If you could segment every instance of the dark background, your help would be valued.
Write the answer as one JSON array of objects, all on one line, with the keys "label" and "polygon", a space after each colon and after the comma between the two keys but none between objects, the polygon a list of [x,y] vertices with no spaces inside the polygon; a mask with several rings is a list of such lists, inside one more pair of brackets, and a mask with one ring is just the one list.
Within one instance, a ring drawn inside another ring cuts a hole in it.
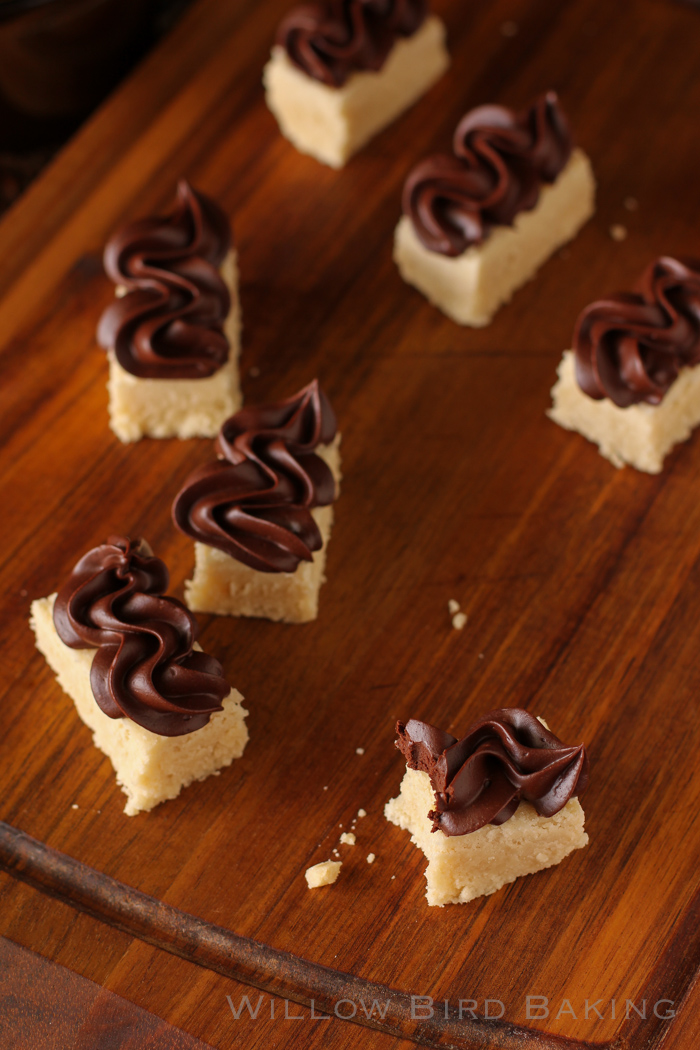
[{"label": "dark background", "polygon": [[192,0],[77,0],[0,0],[0,214],[8,208],[63,144],[115,86],[175,23]]}]

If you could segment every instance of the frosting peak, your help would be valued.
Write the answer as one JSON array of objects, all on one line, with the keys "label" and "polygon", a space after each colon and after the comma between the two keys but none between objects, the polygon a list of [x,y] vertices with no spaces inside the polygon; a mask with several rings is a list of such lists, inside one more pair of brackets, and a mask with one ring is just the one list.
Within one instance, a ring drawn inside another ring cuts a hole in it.
[{"label": "frosting peak", "polygon": [[125,226],[114,233],[105,247],[104,264],[108,276],[126,291],[104,311],[98,327],[98,340],[103,347],[114,350],[117,359],[123,368],[140,378],[202,378],[213,374],[227,361],[229,346],[222,327],[231,305],[229,291],[218,270],[232,244],[229,219],[214,201],[193,189],[184,179],[178,185],[176,207],[170,216],[143,219]]},{"label": "frosting peak", "polygon": [[106,543],[89,551],[77,564],[55,600],[54,619],[56,630],[63,643],[74,649],[96,648],[89,678],[97,705],[111,718],[127,717],[152,732],[165,736],[181,736],[203,727],[231,690],[217,660],[193,648],[197,632],[196,620],[180,601],[163,595],[169,584],[169,573],[163,561],[153,555],[145,541],[111,536]]},{"label": "frosting peak", "polygon": [[577,320],[574,335],[577,382],[584,393],[595,399],[610,398],[619,408],[642,402],[659,404],[682,368],[700,364],[700,261],[660,257],[650,264],[642,276],[636,292],[623,293],[592,303],[584,309]]},{"label": "frosting peak", "polygon": [[284,47],[291,61],[307,75],[332,87],[341,87],[354,71],[380,70],[397,38],[411,36],[425,20],[428,0],[325,0],[318,3],[306,4],[292,10],[279,25],[276,38],[277,45]]},{"label": "frosting peak", "polygon": [[499,105],[480,106],[466,114],[457,126],[453,140],[453,155],[437,154],[423,160],[411,171],[405,183],[402,202],[404,214],[409,217],[422,244],[430,250],[453,257],[462,254],[470,245],[480,244],[495,225],[511,225],[519,212],[533,208],[538,201],[542,182],[553,183],[568,161],[573,147],[567,122],[554,92],[547,92],[520,114]]},{"label": "frosting peak", "polygon": [[223,424],[215,446],[218,457],[191,474],[173,502],[173,521],[187,536],[221,550],[249,567],[264,572],[294,572],[301,561],[312,561],[312,552],[322,547],[321,535],[310,509],[332,503],[335,497],[335,480],[327,463],[313,451],[320,445],[328,445],[336,435],[335,415],[316,379],[294,396],[277,404],[242,409]]},{"label": "frosting peak", "polygon": [[469,834],[488,824],[501,825],[514,814],[521,800],[531,803],[539,815],[549,817],[562,810],[571,797],[584,791],[588,781],[588,759],[583,745],[567,747],[537,719],[523,709],[507,708],[491,712],[473,724],[461,741],[429,724],[412,719],[407,723],[398,722],[396,746],[405,757],[408,767],[428,774],[435,794],[436,808],[428,814],[433,823],[433,831],[442,830],[448,837]]}]

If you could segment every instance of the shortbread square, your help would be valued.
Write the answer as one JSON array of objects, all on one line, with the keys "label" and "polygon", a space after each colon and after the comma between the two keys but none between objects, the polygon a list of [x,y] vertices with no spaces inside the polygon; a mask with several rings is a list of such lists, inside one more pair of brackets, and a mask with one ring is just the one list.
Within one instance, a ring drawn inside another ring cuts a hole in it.
[{"label": "shortbread square", "polygon": [[412,841],[423,851],[428,861],[426,898],[430,906],[464,903],[480,896],[492,894],[504,885],[520,877],[557,864],[571,852],[586,845],[589,839],[584,829],[584,814],[577,797],[572,797],[561,811],[550,817],[539,816],[531,804],[521,801],[513,816],[500,826],[487,825],[472,833],[458,836],[447,836],[440,830],[433,832],[428,814],[434,807],[434,793],[427,773],[408,767],[402,782],[399,796],[389,801],[384,810],[387,820],[410,832]]},{"label": "shortbread square", "polygon": [[618,468],[628,464],[640,471],[655,474],[662,470],[664,458],[673,446],[688,439],[693,429],[700,424],[700,367],[687,367],[681,370],[659,405],[642,402],[621,408],[608,398],[597,400],[583,393],[576,380],[574,351],[566,350],[558,369],[558,379],[552,390],[553,406],[547,413],[550,418],[565,429],[576,431],[599,446],[600,453]]},{"label": "shortbread square", "polygon": [[418,289],[457,324],[479,327],[488,325],[498,308],[511,298],[516,289],[534,277],[538,269],[555,250],[573,238],[594,212],[595,180],[589,159],[581,149],[575,149],[553,185],[543,184],[537,204],[533,209],[518,212],[512,226],[501,225],[494,227],[481,245],[472,245],[460,255],[452,257],[426,248],[416,234],[411,219],[404,214],[395,231],[394,259],[403,279]]},{"label": "shortbread square", "polygon": [[35,634],[37,647],[57,676],[58,683],[73,701],[79,716],[92,732],[94,743],[112,762],[118,782],[127,796],[124,812],[129,816],[150,810],[161,802],[174,798],[191,782],[204,779],[229,765],[243,754],[248,738],[245,720],[247,713],[241,702],[244,698],[234,688],[223,702],[223,710],[214,713],[206,725],[192,733],[173,737],[153,733],[126,717],[113,719],[107,716],[96,703],[90,684],[90,669],[97,649],[73,649],[63,643],[56,631],[53,620],[54,595],[33,601],[31,608],[31,625]]},{"label": "shortbread square", "polygon": [[437,16],[430,16],[411,37],[397,39],[380,71],[364,71],[353,73],[342,87],[332,87],[313,79],[293,64],[282,47],[276,44],[264,72],[267,105],[276,118],[283,134],[299,150],[334,168],[341,168],[350,157],[427,91],[445,73],[450,61],[445,44],[445,26]]},{"label": "shortbread square", "polygon": [[[294,573],[262,572],[241,563],[223,551],[199,542],[195,542],[195,568],[192,580],[185,582],[185,602],[191,610],[218,614],[263,618],[291,623],[302,623],[316,619],[318,612],[319,590],[325,579],[326,552],[333,521],[333,504],[312,508],[311,513],[321,533],[323,546],[313,553],[313,561],[300,563]],[[336,482],[336,499],[341,478],[339,445],[341,435],[337,435],[332,443],[315,449],[316,454],[328,463]]]},{"label": "shortbread square", "polygon": [[[108,351],[110,373],[108,382],[110,427],[119,439],[125,443],[137,441],[143,437],[188,439],[194,437],[215,437],[224,420],[237,411],[242,402],[238,365],[241,323],[238,286],[237,252],[231,248],[219,269],[231,295],[231,310],[224,323],[224,332],[230,344],[228,361],[211,376],[195,379],[146,379],[135,376],[120,365],[112,349]],[[117,294],[123,294],[126,289],[118,287]]]}]

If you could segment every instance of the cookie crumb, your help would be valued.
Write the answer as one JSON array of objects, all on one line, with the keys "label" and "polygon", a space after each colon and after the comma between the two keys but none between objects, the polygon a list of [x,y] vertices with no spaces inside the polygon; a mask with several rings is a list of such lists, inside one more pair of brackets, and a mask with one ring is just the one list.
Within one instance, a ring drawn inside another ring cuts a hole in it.
[{"label": "cookie crumb", "polygon": [[372,864],[374,863],[376,859],[376,855],[373,853],[369,853],[366,859],[368,864]]},{"label": "cookie crumb", "polygon": [[366,750],[362,747],[358,747],[357,749],[356,747],[355,753],[358,755],[364,755],[365,751]]},{"label": "cookie crumb", "polygon": [[361,807],[358,811],[357,815],[359,818],[363,818],[367,815],[366,811],[362,808]]},{"label": "cookie crumb", "polygon": [[639,206],[637,199],[632,196],[627,196],[623,202],[625,209],[632,212],[637,210]]},{"label": "cookie crumb", "polygon": [[467,615],[462,612],[457,612],[452,618],[452,627],[458,630],[462,630],[466,624],[468,619]]},{"label": "cookie crumb", "polygon": [[74,810],[80,809],[79,808],[78,804],[72,804],[71,808]]},{"label": "cookie crumb", "polygon": [[613,224],[610,228],[609,232],[612,239],[618,242],[624,241],[628,235],[627,228],[621,224]]},{"label": "cookie crumb", "polygon": [[354,833],[350,832],[344,832],[340,837],[340,843],[346,845],[354,846],[356,843],[356,837]]},{"label": "cookie crumb", "polygon": [[327,786],[323,786],[323,790],[326,791],[328,790],[328,786],[326,785]]},{"label": "cookie crumb", "polygon": [[484,653],[481,653],[477,655],[479,659],[483,659],[484,657]]},{"label": "cookie crumb", "polygon": [[454,599],[450,599],[448,602],[448,608],[450,615],[454,615],[455,613],[459,612],[460,608],[460,604]]},{"label": "cookie crumb", "polygon": [[306,870],[305,876],[309,890],[310,889],[332,884],[337,880],[342,864],[342,862],[329,860],[312,866]]},{"label": "cookie crumb", "polygon": [[391,878],[392,881],[395,880],[396,876],[394,875],[392,875]]},{"label": "cookie crumb", "polygon": [[502,35],[507,38],[513,38],[518,34],[519,30],[518,24],[515,21],[509,20],[502,23],[500,29]]}]

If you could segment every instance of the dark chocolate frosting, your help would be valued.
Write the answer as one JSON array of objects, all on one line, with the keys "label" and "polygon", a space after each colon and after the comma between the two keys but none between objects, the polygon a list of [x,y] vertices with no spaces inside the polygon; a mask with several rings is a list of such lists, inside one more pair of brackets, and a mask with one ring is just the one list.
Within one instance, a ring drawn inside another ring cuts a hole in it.
[{"label": "dark chocolate frosting", "polygon": [[215,447],[219,458],[196,470],[187,480],[173,503],[173,521],[184,533],[201,542],[218,548],[249,567],[264,572],[294,572],[301,561],[312,561],[312,552],[321,548],[323,540],[310,508],[330,504],[335,497],[335,482],[330,468],[313,450],[334,440],[337,420],[316,379],[294,396],[276,404],[242,409],[223,424]]},{"label": "dark chocolate frosting", "polygon": [[398,722],[396,746],[405,757],[408,767],[428,773],[435,794],[436,808],[428,814],[433,823],[433,831],[440,830],[449,836],[469,834],[488,824],[501,825],[514,814],[521,800],[529,802],[541,816],[550,817],[560,811],[572,797],[584,791],[588,781],[588,759],[583,745],[567,747],[537,719],[523,709],[508,708],[492,711],[470,727],[465,737],[460,740],[429,724],[412,719],[407,723]]},{"label": "dark chocolate frosting", "polygon": [[293,63],[311,77],[333,87],[341,87],[354,71],[377,71],[382,67],[397,38],[411,36],[425,20],[428,0],[326,0],[322,2],[303,5],[292,10],[281,23],[277,32],[276,43],[284,48]]},{"label": "dark chocolate frosting", "polygon": [[228,218],[215,202],[194,190],[185,180],[179,182],[175,212],[164,218],[148,218],[124,226],[111,237],[104,251],[104,264],[107,275],[128,290],[104,311],[98,327],[98,340],[103,347],[113,350],[123,368],[139,378],[194,379],[213,375],[228,359],[229,345],[222,326],[231,306],[229,291],[218,270],[231,245],[231,232]]},{"label": "dark chocolate frosting", "polygon": [[568,125],[554,92],[549,92],[536,100],[528,110],[518,113],[499,105],[483,105],[469,112],[461,120],[454,134],[452,155],[438,154],[421,161],[410,173],[405,183],[402,202],[404,214],[411,219],[418,238],[430,250],[449,256],[461,255],[470,245],[481,243],[495,225],[511,225],[518,212],[534,208],[538,200],[542,182],[552,183],[565,166],[571,154],[572,143]]},{"label": "dark chocolate frosting", "polygon": [[678,375],[680,368],[700,364],[700,261],[682,261],[669,257],[661,257],[652,262],[643,274],[636,292],[620,294],[592,303],[583,310],[577,321],[574,336],[577,381],[582,390],[594,399],[609,398],[621,408],[641,401],[658,405]]},{"label": "dark chocolate frosting", "polygon": [[54,608],[54,624],[62,642],[74,649],[96,648],[89,679],[97,705],[111,718],[127,717],[152,732],[165,736],[180,736],[204,727],[230,691],[219,662],[193,647],[197,632],[196,620],[180,601],[163,595],[169,584],[169,573],[163,561],[153,556],[143,540],[132,541],[123,537],[109,537],[106,543],[89,551],[78,563],[58,594]]}]

